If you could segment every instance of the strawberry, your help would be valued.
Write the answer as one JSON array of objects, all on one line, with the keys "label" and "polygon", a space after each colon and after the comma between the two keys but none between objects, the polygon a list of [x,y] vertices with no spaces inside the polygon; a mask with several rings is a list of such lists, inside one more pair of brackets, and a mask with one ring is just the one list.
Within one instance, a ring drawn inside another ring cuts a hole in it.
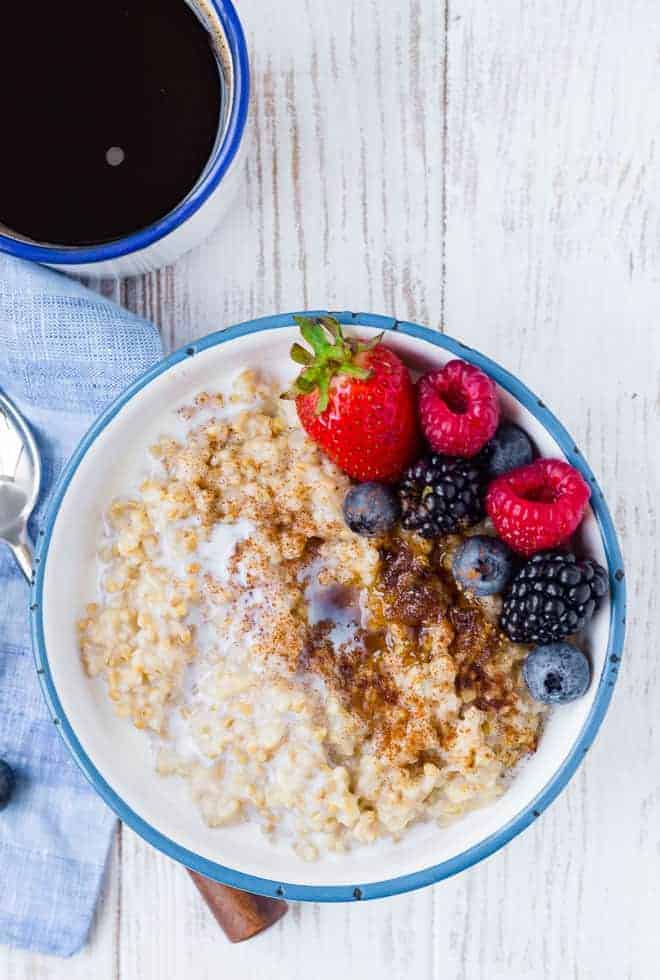
[{"label": "strawberry", "polygon": [[381,343],[382,334],[369,343],[344,336],[340,323],[331,316],[317,318],[295,317],[303,336],[314,353],[295,342],[291,349],[291,358],[304,367],[291,389],[281,397],[295,399],[298,416],[303,427],[312,440],[347,474],[358,481],[394,482],[417,455],[420,443],[414,386],[406,367],[396,354]]}]

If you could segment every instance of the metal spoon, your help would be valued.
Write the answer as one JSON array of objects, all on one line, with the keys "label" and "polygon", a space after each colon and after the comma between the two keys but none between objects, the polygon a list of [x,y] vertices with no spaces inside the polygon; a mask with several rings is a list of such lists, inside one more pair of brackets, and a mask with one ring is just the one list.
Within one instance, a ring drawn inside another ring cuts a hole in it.
[{"label": "metal spoon", "polygon": [[[41,482],[41,462],[38,448],[27,424],[16,408],[4,394],[0,391],[0,539],[9,546],[18,565],[28,581],[32,582],[33,566],[33,550],[27,531],[27,523],[37,501]],[[287,910],[286,902],[238,891],[206,878],[188,869],[193,880],[212,913],[231,942],[239,942],[252,937],[278,921]]]},{"label": "metal spoon", "polygon": [[33,552],[27,529],[28,520],[36,504],[41,482],[41,464],[39,452],[33,436],[25,421],[15,407],[4,394],[0,391],[0,537],[10,548],[18,565],[28,581],[32,580]]}]

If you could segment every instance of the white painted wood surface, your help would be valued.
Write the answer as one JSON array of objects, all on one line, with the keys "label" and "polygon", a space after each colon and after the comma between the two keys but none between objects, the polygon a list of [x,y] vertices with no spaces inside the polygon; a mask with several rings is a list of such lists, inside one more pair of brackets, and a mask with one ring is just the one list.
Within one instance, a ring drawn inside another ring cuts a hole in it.
[{"label": "white painted wood surface", "polygon": [[228,946],[183,872],[124,828],[118,840],[90,944],[80,956],[66,962],[0,949],[0,976],[9,980],[183,980],[330,977],[475,980],[651,980],[660,974],[660,679],[657,547],[660,247],[660,7],[656,0],[337,0],[289,0],[277,4],[238,0],[251,45],[254,90],[242,194],[223,229],[201,249],[160,274],[120,284],[92,284],[160,323],[167,347],[252,316],[307,306],[371,310],[440,326],[502,362],[530,383],[572,430],[601,480],[622,535],[630,588],[629,635],[621,677],[603,732],[570,787],[534,826],[497,855],[453,880],[416,894],[364,905],[295,907],[272,931],[241,947]]}]

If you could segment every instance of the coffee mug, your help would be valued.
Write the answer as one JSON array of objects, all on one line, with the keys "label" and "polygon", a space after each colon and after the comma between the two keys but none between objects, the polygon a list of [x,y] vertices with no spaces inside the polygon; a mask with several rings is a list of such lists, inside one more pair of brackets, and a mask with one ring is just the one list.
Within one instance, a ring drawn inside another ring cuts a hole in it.
[{"label": "coffee mug", "polygon": [[216,226],[235,194],[241,178],[241,161],[249,98],[249,66],[246,42],[242,27],[231,0],[182,0],[192,8],[206,28],[222,75],[224,103],[216,140],[210,158],[196,183],[185,197],[166,215],[148,226],[116,239],[98,244],[65,246],[32,240],[0,225],[0,250],[21,258],[46,264],[76,274],[107,276],[129,276],[151,271],[172,262],[207,238]]}]

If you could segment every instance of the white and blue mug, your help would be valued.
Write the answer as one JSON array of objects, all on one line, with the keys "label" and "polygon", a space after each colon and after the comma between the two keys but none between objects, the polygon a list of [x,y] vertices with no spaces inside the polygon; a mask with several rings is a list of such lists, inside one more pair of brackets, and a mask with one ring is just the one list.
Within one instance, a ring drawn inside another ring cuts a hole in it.
[{"label": "white and blue mug", "polygon": [[207,238],[217,225],[236,192],[240,179],[243,138],[247,118],[249,97],[249,65],[245,36],[232,0],[184,0],[195,10],[210,35],[223,79],[225,108],[220,119],[217,138],[211,156],[197,182],[178,205],[155,223],[117,239],[93,245],[65,246],[31,240],[0,225],[0,250],[21,258],[47,264],[75,274],[107,276],[129,276],[151,271],[172,262]]}]

